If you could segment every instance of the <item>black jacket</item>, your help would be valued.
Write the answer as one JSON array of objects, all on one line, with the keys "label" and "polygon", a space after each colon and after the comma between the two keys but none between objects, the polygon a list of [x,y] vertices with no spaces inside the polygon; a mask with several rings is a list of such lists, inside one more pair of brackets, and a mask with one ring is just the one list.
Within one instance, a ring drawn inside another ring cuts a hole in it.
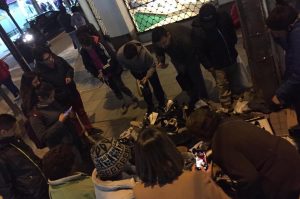
[{"label": "black jacket", "polygon": [[[224,12],[218,12],[217,15],[216,21],[209,23],[213,23],[212,24],[204,23],[200,21],[199,16],[194,20],[192,24],[192,37],[197,49],[200,60],[205,67],[208,68],[214,67],[216,69],[220,69],[235,64],[237,61],[237,56],[238,54],[235,48],[237,42],[237,38],[233,23],[231,18],[229,14]],[[214,23],[217,25],[212,25]]]},{"label": "black jacket", "polygon": [[[104,43],[99,43],[101,42],[97,43],[94,43],[94,45],[92,47],[96,52],[101,61],[102,61],[103,65],[109,64],[110,66],[109,72],[113,75],[119,75],[122,71],[122,69],[119,64],[116,58],[115,52],[107,45]],[[83,63],[87,71],[89,71],[94,77],[98,78],[99,72],[94,63],[88,52],[89,51],[84,48],[82,48],[80,52],[80,53],[82,57]]]},{"label": "black jacket", "polygon": [[75,29],[71,24],[71,15],[67,13],[60,13],[57,18],[57,19],[61,26],[64,30],[67,33],[71,33],[69,32],[75,31]]},{"label": "black jacket", "polygon": [[28,146],[22,141],[13,137],[0,140],[0,195],[5,199],[48,199],[48,188],[47,181],[42,172],[39,166],[40,162],[39,158],[35,156],[29,146]]},{"label": "black jacket", "polygon": [[60,114],[67,110],[54,101],[52,104],[43,107],[38,105],[33,112],[29,120],[32,127],[37,137],[41,143],[45,143],[46,146],[50,148],[54,147],[60,144],[70,144],[73,142],[74,138],[77,134],[76,130],[73,126],[70,119],[63,122],[58,121]]},{"label": "black jacket", "polygon": [[68,77],[73,79],[74,75],[74,69],[70,66],[68,62],[59,56],[53,55],[55,60],[55,66],[54,68],[50,68],[41,62],[36,62],[36,66],[35,68],[36,72],[40,75],[42,81],[44,81],[52,85],[55,89],[55,97],[58,102],[67,106],[71,104],[67,102],[70,102],[74,97],[78,97],[79,94],[74,81],[68,84],[67,85],[64,79]]},{"label": "black jacket", "polygon": [[299,168],[300,162],[300,156],[294,147],[285,140],[277,136],[273,136],[264,130],[244,121],[235,119],[231,119],[222,122],[217,128],[212,139],[213,159],[230,177],[238,182],[238,187],[242,198],[287,199],[298,199],[300,192],[300,172]]},{"label": "black jacket", "polygon": [[194,66],[198,66],[199,62],[197,56],[197,54],[195,54],[195,46],[191,37],[192,33],[192,32],[191,28],[184,26],[183,25],[174,23],[175,24],[171,24],[164,26],[167,31],[170,32],[171,36],[171,42],[169,46],[165,49],[159,47],[155,45],[154,48],[156,55],[160,61],[164,63],[165,61],[165,53],[167,53],[170,57],[172,62],[177,70],[178,73],[185,73],[188,67]]}]

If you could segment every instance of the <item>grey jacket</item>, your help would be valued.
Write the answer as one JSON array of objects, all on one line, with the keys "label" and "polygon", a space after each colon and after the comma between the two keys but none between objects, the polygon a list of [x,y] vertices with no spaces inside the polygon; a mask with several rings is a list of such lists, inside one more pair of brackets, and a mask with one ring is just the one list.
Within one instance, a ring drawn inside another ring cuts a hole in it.
[{"label": "grey jacket", "polygon": [[120,64],[124,66],[124,67],[128,69],[133,73],[147,73],[147,77],[148,75],[150,77],[155,71],[155,64],[154,59],[150,52],[139,42],[135,40],[133,40],[128,43],[132,43],[136,45],[138,53],[138,56],[130,60],[125,58],[124,53],[124,48],[126,44],[125,44],[122,46],[120,48],[117,53],[117,58]]}]

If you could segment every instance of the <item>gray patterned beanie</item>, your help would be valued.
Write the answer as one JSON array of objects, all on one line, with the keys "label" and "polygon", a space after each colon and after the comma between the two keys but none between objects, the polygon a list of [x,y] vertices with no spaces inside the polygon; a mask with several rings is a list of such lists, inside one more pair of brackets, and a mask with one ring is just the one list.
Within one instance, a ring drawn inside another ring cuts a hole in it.
[{"label": "gray patterned beanie", "polygon": [[124,167],[128,161],[129,159],[130,154],[130,150],[126,145],[119,143],[116,139],[112,138],[104,138],[100,140],[91,148],[91,156],[97,171],[97,177],[103,179],[108,179],[114,177],[118,175],[123,171]]}]

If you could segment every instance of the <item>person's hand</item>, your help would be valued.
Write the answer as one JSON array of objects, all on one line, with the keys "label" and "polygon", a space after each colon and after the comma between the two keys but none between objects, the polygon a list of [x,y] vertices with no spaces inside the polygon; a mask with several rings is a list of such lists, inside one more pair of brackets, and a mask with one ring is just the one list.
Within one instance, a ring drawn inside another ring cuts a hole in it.
[{"label": "person's hand", "polygon": [[204,173],[210,176],[212,176],[212,163],[210,163],[208,164],[208,168],[206,171],[205,169],[197,170],[195,163],[192,167],[192,171],[195,172],[199,172],[199,171]]},{"label": "person's hand", "polygon": [[71,83],[72,79],[68,77],[66,78],[65,79],[66,84],[67,84]]},{"label": "person's hand", "polygon": [[68,115],[66,115],[63,113],[62,112],[59,116],[59,119],[57,119],[61,122],[63,122],[67,119]]},{"label": "person's hand", "polygon": [[141,81],[140,79],[140,83],[144,85],[145,85],[148,80],[147,76],[146,78],[145,76]]},{"label": "person's hand", "polygon": [[277,96],[275,94],[272,99],[272,102],[277,105],[281,105],[281,103]]},{"label": "person's hand", "polygon": [[163,69],[168,67],[168,64],[163,63],[159,63],[155,66],[158,68],[162,68]]}]

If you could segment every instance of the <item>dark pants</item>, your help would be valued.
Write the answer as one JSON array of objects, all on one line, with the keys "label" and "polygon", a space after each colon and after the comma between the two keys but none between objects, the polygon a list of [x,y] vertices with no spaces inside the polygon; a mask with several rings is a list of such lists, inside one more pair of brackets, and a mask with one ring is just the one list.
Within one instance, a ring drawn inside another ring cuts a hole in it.
[{"label": "dark pants", "polygon": [[119,75],[114,75],[108,78],[108,85],[112,90],[118,99],[121,100],[124,98],[122,93],[130,97],[133,97],[133,95],[129,88],[125,86],[124,82],[122,81],[121,74]]},{"label": "dark pants", "polygon": [[5,85],[10,92],[15,96],[13,97],[17,97],[19,94],[19,89],[16,87],[11,78],[11,75],[10,77],[0,83],[1,84]]},{"label": "dark pants", "polygon": [[191,110],[192,109],[197,101],[202,98],[206,98],[208,97],[206,88],[204,80],[200,66],[200,63],[196,62],[194,63],[190,63],[186,65],[174,63],[174,65],[178,73],[178,75],[182,77],[182,82],[178,82],[182,89],[186,91],[190,98],[189,106]]},{"label": "dark pants", "polygon": [[[159,103],[159,106],[162,107],[165,105],[166,97],[165,99],[165,94],[163,90],[157,74],[157,72],[154,72],[152,76],[149,79],[149,81],[153,89],[154,94]],[[148,108],[148,110],[150,110],[154,109],[154,106],[152,98],[152,93],[148,82],[147,81],[142,90],[142,92],[144,99],[147,104]],[[131,72],[132,74],[136,79],[141,80],[146,76],[147,72],[139,73]]]},{"label": "dark pants", "polygon": [[80,120],[83,125],[87,130],[93,128],[89,119],[86,112],[85,111],[83,103],[80,95],[77,89],[74,92],[73,90],[73,94],[70,102],[72,107],[73,107],[74,112],[77,114]]}]

